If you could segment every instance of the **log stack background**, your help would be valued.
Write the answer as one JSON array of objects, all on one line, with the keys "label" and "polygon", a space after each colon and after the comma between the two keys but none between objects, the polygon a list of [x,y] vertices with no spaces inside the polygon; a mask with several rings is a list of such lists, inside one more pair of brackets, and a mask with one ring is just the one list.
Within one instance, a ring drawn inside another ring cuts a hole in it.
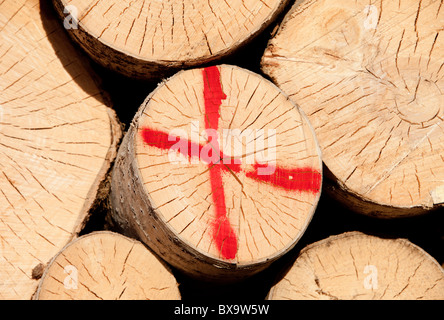
[{"label": "log stack background", "polygon": [[[289,266],[294,262],[300,251],[308,245],[335,235],[350,231],[358,231],[386,238],[404,238],[421,248],[437,260],[440,265],[444,264],[444,208],[439,208],[435,211],[424,215],[392,220],[378,219],[363,215],[357,214],[328,194],[324,192],[321,197],[316,211],[311,222],[301,239],[291,251],[264,271],[239,283],[223,285],[204,281],[200,281],[185,275],[173,268],[172,272],[176,277],[183,300],[190,300],[215,301],[220,298],[235,300],[249,298],[265,299],[274,283],[282,277]],[[113,72],[91,60],[89,62],[100,79],[103,90],[108,93],[112,101],[112,105],[120,121],[128,128],[135,114],[146,98],[157,86],[161,79],[148,80],[138,80],[129,78]],[[221,59],[217,62],[239,66],[265,76],[261,69],[261,60],[272,34],[276,33],[276,28],[293,5],[291,0],[279,18],[252,41],[229,56]],[[110,218],[110,205],[104,197],[90,212],[90,219],[77,235],[81,236],[104,230],[116,231],[114,223]],[[104,195],[109,189],[109,180],[101,185]],[[36,287],[42,272],[36,271],[35,280]],[[49,8],[50,14],[57,18],[55,10]]]}]

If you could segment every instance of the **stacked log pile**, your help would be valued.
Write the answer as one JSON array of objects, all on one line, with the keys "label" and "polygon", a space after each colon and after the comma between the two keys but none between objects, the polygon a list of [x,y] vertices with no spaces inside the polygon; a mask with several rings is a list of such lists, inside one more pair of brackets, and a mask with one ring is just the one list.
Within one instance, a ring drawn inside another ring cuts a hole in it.
[{"label": "stacked log pile", "polygon": [[253,298],[275,300],[444,299],[444,63],[444,7],[439,0],[364,1],[304,0],[167,1],[39,0],[0,1],[0,299],[204,300]]}]

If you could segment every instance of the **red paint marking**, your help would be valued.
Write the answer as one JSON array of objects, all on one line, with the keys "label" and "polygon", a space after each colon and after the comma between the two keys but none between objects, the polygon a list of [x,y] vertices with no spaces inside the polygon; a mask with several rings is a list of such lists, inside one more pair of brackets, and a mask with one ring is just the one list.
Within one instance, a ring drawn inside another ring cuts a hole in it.
[{"label": "red paint marking", "polygon": [[203,147],[202,145],[181,138],[176,136],[172,136],[164,132],[147,128],[143,128],[141,133],[144,141],[147,145],[155,147],[166,150],[173,150],[179,152],[184,156],[189,158],[194,157],[200,158]]},{"label": "red paint marking", "polygon": [[[316,193],[320,191],[321,185],[321,175],[319,171],[311,168],[305,168],[287,169],[279,167],[273,167],[256,163],[253,167],[254,170],[246,172],[247,177],[290,191],[299,191]],[[145,144],[164,150],[173,150],[182,154],[190,159],[193,157],[208,163],[208,158],[204,151],[205,146],[177,136],[170,136],[164,132],[147,128],[143,128],[141,134]],[[227,156],[220,152],[220,158],[223,164],[220,169],[226,172],[238,173],[242,172],[241,165],[234,162],[233,158]],[[267,175],[266,171],[267,167],[271,173]],[[262,173],[258,169],[265,169]]]},{"label": "red paint marking", "polygon": [[261,165],[256,163],[254,166],[255,170],[252,172],[247,172],[246,176],[253,179],[271,184],[274,186],[282,188],[291,191],[299,191],[310,192],[314,194],[319,193],[321,186],[321,176],[319,171],[308,168],[285,169],[278,167],[274,168],[274,173],[269,175],[265,174],[259,174],[258,171],[261,168],[267,169],[268,165]]},{"label": "red paint marking", "polygon": [[[273,167],[256,163],[253,167],[254,170],[246,172],[246,176],[261,182],[271,184],[272,186],[282,188],[289,191],[299,191],[316,193],[320,191],[321,185],[321,176],[320,172],[309,167],[305,168],[287,169],[279,167]],[[170,136],[164,132],[147,128],[143,128],[141,134],[145,144],[164,150],[173,150],[178,152],[190,159],[194,157],[207,163],[209,158],[203,151],[205,147],[202,145],[177,136]],[[243,171],[240,164],[234,163],[234,159],[225,155],[220,151],[220,158],[223,164],[220,169],[227,172],[239,173]],[[271,173],[267,175],[266,171],[267,167]],[[262,173],[258,169],[265,169]]]},{"label": "red paint marking", "polygon": [[[213,144],[202,145],[177,136],[173,136],[161,131],[148,128],[143,128],[141,131],[141,135],[143,140],[147,145],[165,150],[173,150],[181,154],[189,159],[196,158],[206,163],[210,163],[213,157],[211,153],[214,152]],[[225,155],[220,150],[218,155],[216,164],[220,164],[219,160],[224,164],[221,169],[228,172],[231,170],[234,173],[242,172],[239,160]]]},{"label": "red paint marking", "polygon": [[219,69],[215,66],[211,67],[203,69],[204,85],[205,114],[206,119],[205,123],[206,129],[212,129],[217,130],[220,116],[220,108],[222,101],[228,97],[224,93],[221,86],[220,75]]},{"label": "red paint marking", "polygon": [[[203,145],[175,136],[171,136],[164,132],[147,128],[142,128],[141,135],[146,145],[165,150],[174,150],[189,158],[198,158],[208,163],[213,201],[215,205],[215,220],[212,225],[213,238],[219,251],[224,259],[235,259],[238,247],[236,235],[226,215],[226,206],[222,175],[222,171],[237,173],[242,171],[240,163],[236,160],[223,154],[220,150],[218,139],[210,134],[211,130],[217,130],[220,116],[220,105],[226,97],[221,88],[219,68],[215,67],[203,69],[204,85],[205,113],[205,125],[209,138],[208,144]],[[317,170],[310,168],[303,168],[289,169],[278,167],[273,167],[256,163],[253,167],[253,171],[246,172],[246,177],[289,191],[310,192],[314,194],[319,193],[321,186],[321,173]],[[213,156],[214,152],[218,153],[219,157]],[[267,173],[267,168],[272,170]],[[229,163],[225,160],[230,159]]]},{"label": "red paint marking", "polygon": [[[236,235],[227,217],[227,214],[221,167],[224,167],[220,158],[217,163],[210,162],[210,177],[213,201],[215,205],[216,216],[216,220],[212,227],[213,229],[213,238],[220,253],[226,259],[234,259],[237,252],[237,240]],[[227,97],[224,93],[221,84],[219,68],[215,67],[211,67],[203,69],[204,87],[205,113],[205,125],[209,138],[211,135],[209,130],[217,130],[220,116],[220,108],[222,101]],[[217,136],[212,136],[209,140],[214,152],[221,153]]]}]

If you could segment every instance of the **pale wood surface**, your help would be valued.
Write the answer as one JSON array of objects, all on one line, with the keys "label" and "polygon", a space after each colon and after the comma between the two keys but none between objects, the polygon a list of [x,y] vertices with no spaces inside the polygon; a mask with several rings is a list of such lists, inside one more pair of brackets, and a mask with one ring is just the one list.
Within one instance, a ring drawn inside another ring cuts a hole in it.
[{"label": "pale wood surface", "polygon": [[37,0],[22,0],[18,1],[1,1],[0,7],[0,223],[0,299],[29,299],[36,289],[37,281],[32,279],[33,269],[40,264],[45,264],[79,232],[95,198],[99,184],[105,176],[116,153],[116,145],[121,133],[114,112],[107,107],[99,89],[92,79],[88,69],[74,50],[58,20],[51,16],[51,8]]},{"label": "pale wood surface", "polygon": [[73,0],[53,0],[60,15],[64,20],[68,15],[64,8],[74,7],[77,13],[78,29],[73,28],[69,30],[77,42],[95,59],[102,64],[132,77],[151,78],[159,78],[166,69],[200,65],[228,55],[251,39],[270,24],[285,6],[288,0],[245,0],[223,1],[212,0],[208,1],[181,1],[177,0],[159,1]]},{"label": "pale wood surface", "polygon": [[444,116],[444,38],[441,33],[444,26],[444,9],[440,0],[419,1],[415,0],[387,1],[340,1],[332,0],[310,1],[297,1],[286,17],[275,37],[271,40],[262,60],[263,69],[307,114],[318,136],[324,162],[338,184],[336,194],[346,193],[340,197],[355,205],[360,212],[391,217],[422,213],[444,204],[444,128],[443,124]]},{"label": "pale wood surface", "polygon": [[75,240],[69,244],[51,261],[42,278],[34,299],[42,300],[180,300],[180,294],[176,280],[168,267],[145,247],[142,243],[115,233],[103,231],[90,233]]},{"label": "pale wood surface", "polygon": [[437,261],[419,247],[404,239],[384,239],[357,232],[349,232],[322,240],[304,248],[288,272],[270,291],[267,299],[276,300],[326,300],[349,300],[353,299],[376,300],[444,300],[444,271]]},{"label": "pale wood surface", "polygon": [[[143,129],[148,128],[169,134],[180,128],[192,142],[204,144],[205,110],[203,69],[195,69],[178,73],[160,85],[147,99],[140,109],[120,149],[113,175],[111,200],[115,209],[114,215],[119,224],[128,232],[136,235],[151,246],[172,264],[188,272],[215,274],[231,272],[233,277],[243,274],[238,269],[243,269],[247,273],[274,260],[292,248],[304,232],[314,212],[320,193],[288,190],[254,180],[245,174],[253,170],[253,164],[247,164],[247,142],[253,142],[251,137],[243,138],[239,156],[242,163],[240,172],[224,172],[223,177],[227,217],[237,237],[237,248],[234,259],[224,259],[214,241],[215,206],[211,184],[208,164],[198,159],[197,164],[185,159],[185,163],[174,163],[169,160],[168,151],[146,145],[142,137]],[[256,74],[234,66],[219,66],[222,89],[228,98],[222,101],[218,131],[221,138],[221,149],[224,153],[223,129],[265,129],[264,149],[256,150],[269,152],[271,145],[268,129],[276,130],[276,165],[285,168],[311,168],[319,173],[319,185],[321,181],[321,160],[314,133],[306,118],[292,102],[273,84]],[[193,124],[200,127],[197,138],[192,136]],[[288,180],[294,177],[281,177]]]}]

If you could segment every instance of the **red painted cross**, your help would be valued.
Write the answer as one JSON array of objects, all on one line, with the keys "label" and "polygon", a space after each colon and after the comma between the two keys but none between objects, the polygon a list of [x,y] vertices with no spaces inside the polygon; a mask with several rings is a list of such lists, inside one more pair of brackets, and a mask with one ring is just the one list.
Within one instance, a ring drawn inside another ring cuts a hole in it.
[{"label": "red painted cross", "polygon": [[[205,125],[208,135],[208,144],[205,146],[176,136],[173,142],[168,133],[148,128],[142,128],[141,133],[143,140],[147,145],[164,150],[174,150],[189,158],[196,157],[208,163],[209,169],[212,197],[215,207],[215,220],[212,226],[213,239],[222,257],[227,260],[235,259],[238,248],[237,237],[228,219],[226,212],[225,194],[222,177],[222,172],[240,173],[242,169],[240,163],[225,155],[220,151],[218,137],[210,134],[210,130],[217,130],[220,117],[220,106],[226,98],[221,86],[219,69],[215,66],[203,69],[205,110]],[[279,167],[273,168],[272,174],[265,174],[259,170],[269,166],[256,163],[251,171],[246,172],[246,176],[260,182],[267,183],[273,186],[290,191],[297,191],[310,192],[315,194],[319,192],[321,183],[321,175],[319,171],[312,168],[305,168],[287,169]]]}]

